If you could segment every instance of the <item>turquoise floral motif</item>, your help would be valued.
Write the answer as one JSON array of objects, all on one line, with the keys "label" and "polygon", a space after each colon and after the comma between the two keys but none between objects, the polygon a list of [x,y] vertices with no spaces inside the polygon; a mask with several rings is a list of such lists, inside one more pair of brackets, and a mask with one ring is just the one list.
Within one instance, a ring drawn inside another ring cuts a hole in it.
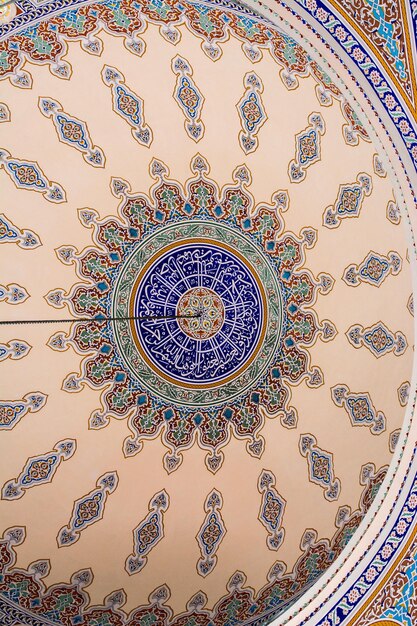
[{"label": "turquoise floral motif", "polygon": [[7,122],[11,121],[11,115],[10,111],[8,107],[5,103],[0,103],[0,123]]},{"label": "turquoise floral motif", "polygon": [[387,218],[391,223],[395,225],[399,225],[401,221],[401,213],[398,205],[395,201],[391,200],[390,200],[387,205],[386,214]]},{"label": "turquoise floral motif", "polygon": [[11,430],[19,423],[21,419],[29,413],[35,413],[45,406],[48,396],[40,392],[34,392],[25,395],[21,400],[12,401],[0,400],[0,430]]},{"label": "turquoise floral motif", "polygon": [[105,157],[101,148],[93,145],[86,123],[64,112],[61,104],[53,99],[39,97],[39,107],[42,114],[53,121],[58,137],[61,142],[82,152],[83,157],[86,162],[94,167],[104,167],[105,163]]},{"label": "turquoise floral motif", "polygon": [[0,148],[0,168],[3,168],[17,188],[30,190],[40,192],[48,201],[56,203],[66,202],[66,194],[62,187],[57,183],[48,180],[37,163],[18,159],[11,156],[9,152]]},{"label": "turquoise floral motif", "polygon": [[153,140],[153,134],[151,128],[145,123],[144,114],[144,101],[126,85],[124,75],[116,68],[105,65],[102,71],[102,78],[105,84],[111,89],[112,93],[113,110],[131,126],[131,133],[133,138],[140,144],[149,148]]},{"label": "turquoise floral motif", "polygon": [[2,500],[14,500],[22,498],[26,491],[33,487],[51,482],[61,462],[65,461],[72,457],[76,449],[76,441],[72,439],[66,439],[56,443],[52,451],[36,456],[29,458],[18,477],[5,483],[2,489]]},{"label": "turquoise floral motif", "polygon": [[26,356],[30,351],[32,346],[22,340],[12,340],[6,344],[0,343],[0,362],[1,362],[9,358],[12,360],[17,360],[22,358]]},{"label": "turquoise floral motif", "polygon": [[105,505],[109,495],[114,492],[118,484],[118,476],[116,471],[103,474],[96,482],[96,488],[86,495],[75,501],[70,521],[67,526],[64,526],[59,532],[57,538],[58,547],[63,547],[71,545],[78,541],[83,530],[102,519],[104,514]]},{"label": "turquoise floral motif", "polygon": [[197,563],[197,571],[200,576],[205,577],[213,570],[217,563],[218,558],[216,552],[226,533],[226,529],[220,511],[223,505],[223,499],[221,494],[215,488],[206,499],[205,505],[206,517],[196,537],[201,553],[201,557]]},{"label": "turquoise floral motif", "polygon": [[340,480],[334,476],[333,458],[332,454],[318,447],[316,438],[310,434],[305,434],[300,436],[299,447],[301,454],[307,459],[310,481],[320,486],[324,491],[324,496],[328,501],[338,500],[341,488]]},{"label": "turquoise floral motif", "polygon": [[0,302],[5,302],[9,304],[18,304],[22,303],[27,300],[30,296],[26,289],[17,284],[11,283],[6,285],[0,285]]},{"label": "turquoise floral motif", "polygon": [[172,71],[176,74],[177,78],[173,96],[183,113],[185,117],[184,127],[190,138],[197,142],[203,137],[205,129],[201,116],[204,98],[193,79],[193,71],[188,61],[180,56],[176,56],[172,62]]},{"label": "turquoise floral motif", "polygon": [[342,220],[346,218],[355,218],[359,216],[365,196],[370,196],[372,189],[372,179],[367,173],[361,173],[357,175],[356,183],[340,184],[337,198],[334,205],[328,206],[325,211],[323,217],[323,225],[328,228],[336,228],[340,226]]},{"label": "turquoise floral motif", "polygon": [[342,384],[331,388],[332,399],[337,406],[345,408],[349,416],[352,426],[368,426],[371,433],[377,435],[382,433],[386,427],[386,418],[383,412],[376,410],[371,400],[369,393],[352,393],[348,387]]},{"label": "turquoise floral motif", "polygon": [[145,519],[133,530],[133,553],[127,558],[125,568],[129,575],[136,574],[144,568],[148,560],[147,556],[156,545],[164,536],[164,532],[163,517],[169,505],[169,497],[165,489],[154,495],[149,504],[149,512]]},{"label": "turquoise floral motif", "polygon": [[28,230],[22,230],[16,227],[4,214],[0,214],[0,244],[5,243],[15,243],[20,247],[24,249],[33,249],[42,245],[39,236],[32,231]]},{"label": "turquoise floral motif", "polygon": [[245,75],[244,82],[245,92],[241,99],[236,106],[240,119],[242,129],[239,134],[239,142],[244,152],[248,154],[256,150],[259,144],[258,135],[259,130],[268,118],[264,108],[261,96],[264,88],[261,80],[254,72],[250,72]]},{"label": "turquoise floral motif", "polygon": [[382,322],[378,322],[371,327],[364,328],[362,325],[354,325],[350,327],[346,333],[348,340],[355,348],[359,348],[363,346],[369,349],[376,358],[380,357],[391,352],[396,356],[402,355],[408,347],[406,337],[399,331],[395,333],[391,332]]},{"label": "turquoise floral motif", "polygon": [[396,275],[401,271],[402,265],[402,259],[398,253],[391,251],[386,256],[370,251],[363,261],[358,265],[352,264],[346,268],[342,277],[344,281],[347,285],[356,287],[363,282],[379,287],[389,274]]},{"label": "turquoise floral motif", "polygon": [[261,504],[258,519],[266,529],[268,533],[266,541],[268,548],[272,550],[278,550],[284,539],[285,535],[285,531],[282,526],[282,522],[285,510],[286,502],[278,492],[275,487],[276,483],[276,479],[273,473],[267,470],[263,470],[258,481],[258,489],[262,496]]},{"label": "turquoise floral motif", "polygon": [[398,399],[401,406],[404,407],[407,405],[410,393],[410,382],[408,381],[404,381],[400,386],[397,391],[398,395]]},{"label": "turquoise floral motif", "polygon": [[306,170],[312,165],[321,159],[321,137],[325,132],[325,123],[323,118],[320,113],[310,113],[308,120],[309,124],[306,128],[296,135],[295,140],[295,158],[289,164],[288,172],[291,182],[298,183],[304,180],[306,176]]}]

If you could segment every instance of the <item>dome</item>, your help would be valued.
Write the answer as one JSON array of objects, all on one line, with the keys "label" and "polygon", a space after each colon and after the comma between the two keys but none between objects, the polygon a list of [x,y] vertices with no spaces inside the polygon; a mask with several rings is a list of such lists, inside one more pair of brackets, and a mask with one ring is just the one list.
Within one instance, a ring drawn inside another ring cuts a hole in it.
[{"label": "dome", "polygon": [[340,75],[336,54],[323,57],[306,22],[262,5],[207,0],[203,2],[106,0],[56,9],[10,32],[3,41],[0,165],[2,188],[0,310],[0,351],[2,386],[0,471],[3,568],[2,593],[35,623],[93,626],[265,624],[282,615],[340,560],[363,530],[399,441],[411,385],[414,341],[412,283],[414,247],[407,209],[411,192],[400,161],[359,84]]}]

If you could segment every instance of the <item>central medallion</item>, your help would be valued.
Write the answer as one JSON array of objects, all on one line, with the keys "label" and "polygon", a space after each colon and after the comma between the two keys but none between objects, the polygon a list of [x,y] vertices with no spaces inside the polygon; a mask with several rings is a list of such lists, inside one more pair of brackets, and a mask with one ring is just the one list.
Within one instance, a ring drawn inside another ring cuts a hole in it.
[{"label": "central medallion", "polygon": [[217,334],[223,325],[225,313],[225,309],[221,298],[212,290],[203,287],[191,288],[178,301],[177,309],[178,321],[180,327],[185,334],[194,339],[201,340],[210,338]]},{"label": "central medallion", "polygon": [[199,220],[188,220],[161,227],[139,244],[122,270],[115,288],[114,313],[116,317],[145,317],[149,319],[118,323],[114,329],[121,351],[132,374],[157,396],[182,404],[200,404],[204,406],[222,403],[245,392],[264,373],[278,349],[282,319],[281,293],[275,269],[256,244],[248,237],[226,225]]}]

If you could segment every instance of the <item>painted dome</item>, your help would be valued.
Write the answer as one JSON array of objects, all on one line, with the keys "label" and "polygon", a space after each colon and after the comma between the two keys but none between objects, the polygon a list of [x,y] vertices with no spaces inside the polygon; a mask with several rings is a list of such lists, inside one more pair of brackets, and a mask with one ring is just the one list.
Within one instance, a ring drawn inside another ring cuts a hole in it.
[{"label": "painted dome", "polygon": [[265,624],[285,612],[333,565],[360,527],[385,478],[399,437],[410,389],[414,345],[411,265],[414,261],[402,173],[387,142],[381,141],[370,105],[363,108],[358,84],[346,85],[328,60],[315,53],[309,28],[258,8],[223,2],[114,0],[56,9],[7,34],[2,42],[0,175],[2,183],[0,227],[2,279],[0,305],[2,320],[61,320],[51,324],[1,325],[0,482],[1,556],[0,591],[23,623],[96,626]]}]

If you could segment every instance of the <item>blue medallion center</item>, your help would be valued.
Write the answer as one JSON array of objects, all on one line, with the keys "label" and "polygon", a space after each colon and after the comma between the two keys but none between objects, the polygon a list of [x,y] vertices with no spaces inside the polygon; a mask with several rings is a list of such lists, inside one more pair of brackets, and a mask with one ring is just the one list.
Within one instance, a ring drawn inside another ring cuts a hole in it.
[{"label": "blue medallion center", "polygon": [[217,241],[199,240],[191,242],[180,242],[172,244],[155,255],[144,267],[137,281],[132,313],[136,316],[182,316],[171,319],[154,319],[135,322],[138,347],[148,365],[168,379],[188,385],[220,384],[234,377],[250,364],[262,341],[265,311],[265,298],[259,278],[254,270],[243,256]]}]

